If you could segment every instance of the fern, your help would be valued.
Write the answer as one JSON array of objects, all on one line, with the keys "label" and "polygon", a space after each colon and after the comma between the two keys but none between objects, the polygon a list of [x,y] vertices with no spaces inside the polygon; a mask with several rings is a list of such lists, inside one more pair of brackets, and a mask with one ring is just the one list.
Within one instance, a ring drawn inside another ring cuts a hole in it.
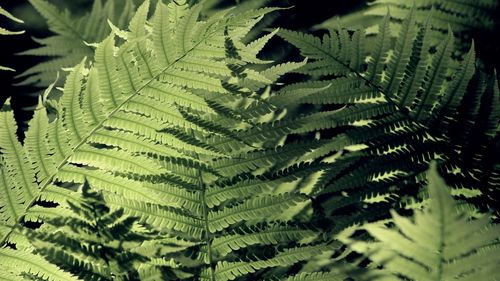
[{"label": "fern", "polygon": [[0,251],[0,255],[2,262],[2,270],[1,277],[7,280],[25,280],[29,278],[38,278],[44,280],[62,281],[65,280],[78,280],[73,276],[61,270],[54,265],[41,258],[40,256],[31,254],[29,253],[6,248],[2,248]]},{"label": "fern", "polygon": [[[165,4],[158,0],[153,10],[146,0],[126,22],[108,21],[107,34],[86,45],[88,54],[71,63],[60,88],[54,81],[41,96],[23,141],[17,135],[17,127],[9,101],[0,110],[0,240],[1,278],[59,280],[337,280],[348,278],[371,280],[387,277],[387,270],[367,270],[358,266],[355,254],[335,240],[337,233],[353,224],[387,217],[390,209],[426,205],[425,193],[420,190],[429,161],[440,157],[440,168],[460,196],[475,195],[467,200],[484,209],[492,207],[498,172],[497,159],[487,153],[496,147],[498,124],[498,89],[497,82],[476,69],[474,46],[460,63],[452,57],[454,36],[450,33],[436,49],[432,48],[430,24],[419,26],[416,8],[402,24],[401,37],[393,40],[390,16],[383,19],[376,37],[368,37],[366,30],[336,29],[321,38],[278,28],[258,38],[253,30],[265,16],[282,8],[229,9],[180,0]],[[276,34],[300,48],[303,61],[274,63],[259,56],[264,47]],[[282,77],[294,71],[305,75],[303,82],[283,85]],[[66,16],[51,25],[56,33],[63,32]],[[41,11],[56,11],[52,5],[36,0]],[[475,208],[463,203],[460,208]]]},{"label": "fern", "polygon": [[337,18],[331,18],[315,26],[317,29],[328,29],[335,28],[339,23],[343,26],[360,27],[366,28],[367,34],[374,34],[378,33],[377,22],[386,15],[388,10],[390,14],[391,35],[395,37],[398,36],[402,28],[402,23],[413,10],[416,24],[423,24],[427,22],[432,28],[431,36],[433,44],[436,44],[445,38],[450,26],[461,40],[459,46],[466,51],[469,45],[470,38],[475,31],[492,30],[495,24],[495,10],[498,4],[497,0],[474,0],[470,1],[454,0],[418,0],[414,1],[380,0],[374,0],[367,3],[367,7],[356,12]]},{"label": "fern", "polygon": [[[330,169],[316,186],[314,192],[319,195],[327,214],[349,212],[350,208],[363,209],[363,204],[369,204],[370,208],[377,209],[376,205],[388,207],[394,202],[393,195],[402,193],[413,197],[428,163],[431,159],[440,158],[445,160],[441,168],[451,177],[454,173],[462,179],[456,181],[456,187],[472,188],[481,186],[479,178],[490,186],[497,186],[498,161],[481,154],[478,149],[471,153],[477,158],[466,158],[467,143],[472,142],[473,136],[456,138],[455,133],[460,134],[459,124],[472,123],[476,134],[485,134],[479,142],[486,147],[495,147],[497,127],[476,123],[475,118],[479,118],[477,111],[469,111],[470,99],[475,99],[477,108],[483,108],[488,124],[498,124],[498,87],[492,78],[490,83],[484,80],[480,71],[475,70],[474,45],[457,68],[451,57],[454,38],[450,31],[447,37],[437,48],[435,52],[429,52],[431,36],[429,26],[417,27],[414,10],[404,21],[398,38],[394,43],[390,36],[389,16],[382,21],[375,42],[370,51],[365,47],[364,30],[359,30],[351,34],[345,29],[333,30],[322,38],[292,31],[280,30],[279,35],[299,48],[303,56],[309,59],[307,64],[297,71],[317,78],[310,81],[299,83],[285,87],[272,98],[276,103],[285,102],[294,107],[304,104],[314,104],[325,108],[320,114],[330,114],[332,123],[319,127],[311,124],[309,128],[324,134],[330,128],[346,130],[324,147],[323,153],[342,152]],[[347,221],[337,220],[337,231],[361,218],[365,219],[382,214],[375,211],[361,215],[357,214]],[[480,189],[485,193],[475,202],[488,202],[486,208],[494,206],[488,188]],[[337,104],[345,104],[341,110],[326,111]],[[460,144],[450,147],[448,143],[460,140]],[[465,114],[457,115],[458,108],[463,108]],[[403,182],[398,190],[394,189],[394,184]],[[475,170],[467,168],[474,166]]]},{"label": "fern", "polygon": [[376,240],[372,242],[367,242],[342,238],[354,250],[365,255],[375,263],[383,266],[382,271],[394,280],[399,280],[403,278],[410,280],[448,280],[452,279],[463,280],[496,280],[499,273],[499,230],[497,224],[491,224],[487,215],[475,220],[468,220],[466,214],[461,210],[457,208],[457,203],[452,197],[442,178],[438,174],[435,164],[428,172],[429,185],[428,190],[430,197],[427,205],[421,210],[416,210],[413,219],[406,218],[393,211],[391,222],[395,227],[388,227],[380,223],[367,224],[362,227]]},{"label": "fern", "polygon": [[[59,69],[76,65],[85,57],[92,58],[94,51],[90,44],[103,41],[112,29],[127,27],[136,8],[132,1],[121,2],[113,0],[103,2],[100,0],[94,1],[91,10],[82,16],[76,15],[67,10],[61,11],[47,0],[32,0],[31,4],[45,19],[49,28],[55,35],[45,38],[38,38],[34,39],[41,47],[24,51],[18,55],[25,55],[46,57],[47,60],[27,70],[17,77],[25,79],[19,85],[32,84],[43,89],[53,82]],[[247,3],[243,5],[239,5],[234,13],[261,7],[263,3]],[[211,7],[210,4],[205,4],[202,13],[211,14],[218,12],[220,8]],[[107,22],[113,22],[112,27]]]},{"label": "fern", "polygon": [[[45,88],[55,80],[57,72],[62,68],[72,67],[78,63],[85,57],[92,57],[94,52],[92,48],[89,44],[102,41],[111,30],[107,22],[109,20],[119,27],[125,27],[130,20],[134,8],[131,1],[125,1],[123,5],[114,0],[108,1],[103,5],[100,1],[94,1],[91,11],[87,14],[80,16],[73,15],[68,11],[61,11],[56,7],[50,3],[44,0],[34,0],[29,3],[46,19],[49,30],[56,34],[46,38],[38,39],[34,39],[41,47],[21,52],[20,55],[24,55],[48,57],[47,61],[41,63],[30,68],[19,75],[18,78],[24,78],[20,85],[33,84],[38,87]],[[120,12],[116,12],[117,8]]]},{"label": "fern", "polygon": [[[295,180],[296,169],[285,169],[301,156],[319,145],[317,141],[303,141],[282,145],[281,140],[301,123],[280,122],[281,109],[269,103],[263,93],[281,75],[302,65],[295,63],[283,64],[258,72],[244,66],[260,60],[256,57],[263,44],[245,44],[240,41],[259,18],[278,8],[263,8],[225,17],[217,16],[198,21],[201,5],[190,6],[178,2],[165,5],[158,2],[151,22],[147,16],[150,4],[146,1],[132,18],[128,31],[113,27],[113,33],[96,46],[95,62],[90,67],[85,58],[69,72],[65,82],[61,99],[42,97],[23,145],[18,142],[12,112],[5,106],[2,113],[3,123],[0,142],[3,160],[2,174],[8,184],[2,188],[3,192],[17,194],[3,204],[2,246],[6,243],[16,244],[15,234],[20,225],[30,219],[47,219],[47,226],[40,229],[40,237],[53,226],[61,225],[69,215],[67,210],[61,218],[51,219],[50,212],[44,210],[44,201],[52,201],[65,207],[67,199],[74,197],[74,186],[87,183],[92,190],[101,192],[111,214],[121,214],[137,218],[137,223],[165,234],[174,246],[183,251],[162,254],[162,261],[152,259],[148,263],[161,265],[172,258],[184,260],[182,267],[173,273],[179,279],[195,277],[201,280],[231,280],[253,273],[263,274],[277,267],[289,267],[331,248],[320,237],[312,236],[311,230],[292,217],[282,218],[278,213],[309,204],[309,197],[298,192],[272,192],[282,181],[266,182],[269,177],[281,178],[286,181]],[[86,269],[82,276],[88,279],[111,276],[100,261],[88,262],[73,253],[57,251],[52,247],[36,250],[62,268],[76,274],[78,266]],[[233,195],[246,178],[253,179],[253,185],[268,185],[267,192],[256,194],[240,189],[238,196]],[[138,275],[168,274],[142,262],[137,268]],[[211,245],[229,237],[239,247],[215,249]],[[236,236],[249,230],[253,239]],[[272,251],[267,251],[263,244],[277,247]],[[55,112],[55,118],[49,118],[48,109]],[[116,45],[117,35],[124,43]],[[40,216],[28,215],[34,210]],[[222,70],[226,64],[229,71]],[[149,21],[152,28],[146,29]]]},{"label": "fern", "polygon": [[[88,185],[83,186],[82,200],[76,204],[68,203],[73,213],[68,217],[57,217],[46,219],[42,229],[28,231],[28,236],[36,248],[35,252],[43,256],[48,260],[84,280],[129,280],[138,279],[147,267],[152,271],[160,271],[154,261],[156,259],[162,259],[149,252],[155,247],[160,247],[161,235],[141,226],[136,223],[134,218],[123,216],[123,210],[118,210],[111,213],[104,203],[100,194],[88,191]],[[177,264],[172,261],[169,265],[175,268]],[[155,241],[159,245],[153,245]]]}]

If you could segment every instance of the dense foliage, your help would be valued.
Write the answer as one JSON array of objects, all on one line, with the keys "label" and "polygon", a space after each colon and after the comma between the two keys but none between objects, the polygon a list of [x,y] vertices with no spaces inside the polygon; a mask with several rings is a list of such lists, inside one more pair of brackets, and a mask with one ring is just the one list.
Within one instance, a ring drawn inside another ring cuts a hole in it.
[{"label": "dense foliage", "polygon": [[[497,280],[500,270],[500,232],[498,226],[500,92],[495,73],[483,68],[476,44],[468,39],[474,28],[491,30],[496,0],[460,1],[374,1],[369,8],[315,26],[329,31],[305,32],[276,27],[270,24],[291,7],[273,6],[272,1],[238,1],[235,7],[224,1],[94,1],[89,13],[76,16],[45,0],[29,0],[35,9],[46,19],[53,36],[35,40],[42,46],[20,53],[48,58],[22,73],[23,83],[43,88],[26,130],[17,120],[9,98],[0,111],[0,280],[291,280]],[[2,15],[17,19],[2,9]]]}]

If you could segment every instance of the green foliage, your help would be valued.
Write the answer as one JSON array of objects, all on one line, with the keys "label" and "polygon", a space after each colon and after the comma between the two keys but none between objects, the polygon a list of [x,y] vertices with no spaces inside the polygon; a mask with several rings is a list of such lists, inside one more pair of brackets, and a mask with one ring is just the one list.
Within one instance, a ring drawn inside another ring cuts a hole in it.
[{"label": "green foliage", "polygon": [[[464,212],[457,208],[457,203],[452,197],[449,190],[444,181],[438,174],[435,164],[428,172],[429,183],[428,187],[429,197],[428,203],[422,210],[415,210],[414,218],[406,218],[393,211],[390,222],[395,226],[389,227],[381,223],[374,223],[361,226],[376,240],[372,241],[359,241],[344,237],[343,240],[354,250],[365,255],[377,265],[382,265],[384,274],[383,280],[402,280],[441,280],[497,280],[499,274],[500,252],[499,242],[500,236],[499,224],[490,224],[490,218],[486,215],[471,221]],[[373,271],[379,271],[373,266]]]},{"label": "green foliage", "polygon": [[[137,223],[166,234],[178,250],[161,256],[164,261],[173,258],[185,260],[176,278],[195,276],[200,279],[228,280],[270,268],[291,266],[331,248],[315,235],[310,228],[291,216],[282,218],[278,213],[309,204],[309,198],[299,192],[273,192],[282,180],[268,181],[269,176],[293,181],[296,169],[285,169],[305,153],[318,146],[319,142],[306,140],[283,145],[280,140],[297,125],[279,122],[281,109],[270,104],[262,94],[279,76],[304,64],[283,64],[259,72],[245,66],[252,62],[259,62],[260,44],[243,44],[241,40],[252,26],[264,15],[277,8],[267,8],[245,12],[224,18],[219,15],[198,22],[201,5],[158,4],[151,20],[152,29],[147,29],[148,1],[138,9],[126,31],[113,27],[113,33],[96,46],[95,63],[89,66],[84,59],[69,72],[60,99],[42,97],[23,144],[15,136],[16,127],[12,112],[6,105],[2,112],[4,123],[1,142],[3,157],[2,174],[6,184],[1,190],[9,195],[4,203],[2,242],[16,243],[12,236],[22,223],[36,217],[27,215],[34,209],[39,210],[37,220],[44,219],[43,200],[65,205],[66,198],[75,196],[71,186],[88,183],[91,189],[101,193],[112,218],[119,220],[122,213],[137,218]],[[37,251],[64,269],[79,274],[75,267],[87,268],[79,276],[92,280],[97,275],[107,278],[122,271],[119,267],[86,260],[72,252],[60,252],[42,245]],[[62,226],[68,221],[66,211],[62,218],[49,219],[38,236],[42,237],[52,227]],[[101,207],[90,204],[103,229],[112,224]],[[102,238],[101,248],[106,249],[117,237]],[[233,247],[223,247],[218,240],[231,239]],[[91,219],[87,211],[85,216],[73,223],[80,224]],[[254,193],[244,186],[253,186],[262,192]],[[113,257],[106,254],[100,258],[107,261]],[[250,232],[252,240],[240,234]],[[276,134],[269,134],[269,128],[275,128]],[[116,36],[124,41],[117,46]],[[276,246],[272,251],[262,245]],[[73,252],[85,247],[80,244]],[[47,110],[55,112],[53,119]]]},{"label": "green foliage", "polygon": [[[100,193],[88,191],[88,187],[84,185],[81,201],[76,204],[69,202],[69,207],[72,211],[71,215],[64,217],[55,217],[46,219],[42,228],[28,231],[28,237],[36,248],[35,252],[43,256],[52,263],[84,280],[137,280],[160,270],[157,268],[169,266],[173,268],[179,266],[173,261],[167,261],[162,259],[158,252],[152,252],[156,248],[160,248],[161,242],[161,234],[147,229],[137,224],[135,218],[123,216],[123,209],[111,212],[104,202]],[[163,264],[156,262],[162,260]]]},{"label": "green foliage", "polygon": [[31,0],[30,4],[46,19],[49,30],[56,35],[45,38],[33,39],[42,46],[37,48],[24,51],[19,54],[24,55],[48,57],[47,60],[30,68],[22,73],[18,77],[24,78],[20,85],[33,84],[38,87],[45,88],[49,86],[56,78],[56,74],[63,68],[67,68],[72,67],[78,63],[85,57],[92,58],[94,51],[90,44],[102,41],[111,31],[108,21],[110,21],[118,27],[126,27],[134,10],[132,1],[117,1],[113,0],[107,1],[103,5],[100,0],[94,1],[91,11],[88,14],[80,15],[71,14],[68,10],[62,11],[46,0]]},{"label": "green foliage", "polygon": [[[382,21],[374,44],[369,47],[365,44],[365,30],[359,30],[351,34],[345,29],[333,30],[322,38],[286,30],[280,30],[279,35],[300,49],[302,55],[308,58],[308,63],[297,71],[310,76],[315,80],[290,85],[282,89],[274,98],[276,103],[285,102],[295,107],[305,104],[317,104],[322,114],[330,114],[331,121],[327,128],[343,128],[342,133],[332,139],[323,153],[342,151],[329,170],[322,175],[321,183],[326,182],[326,187],[317,186],[313,192],[320,196],[325,212],[331,214],[349,212],[350,208],[356,208],[350,219],[333,219],[337,231],[350,224],[383,214],[391,205],[387,203],[408,201],[407,196],[414,200],[422,181],[422,175],[431,159],[444,159],[440,167],[449,178],[455,178],[453,186],[476,191],[465,194],[483,208],[490,208],[496,205],[492,189],[498,188],[499,160],[480,151],[493,151],[497,149],[499,114],[499,93],[495,78],[488,78],[475,68],[474,45],[459,65],[451,58],[454,38],[450,30],[447,37],[435,50],[431,51],[429,26],[418,27],[415,21],[414,11],[404,21],[398,40],[392,41],[390,35],[389,16]],[[337,104],[344,104],[341,110],[327,111]],[[362,209],[378,210],[361,215]],[[477,144],[481,149],[469,150]]]},{"label": "green foliage", "polygon": [[365,27],[368,34],[375,34],[379,32],[377,26],[379,20],[390,13],[391,36],[397,37],[403,27],[402,23],[413,10],[415,23],[421,25],[428,23],[431,27],[431,35],[432,43],[436,44],[445,39],[450,27],[458,36],[461,40],[461,49],[466,50],[470,44],[470,39],[475,31],[493,30],[495,23],[495,10],[498,5],[497,0],[472,0],[468,1],[458,0],[370,0],[364,9],[339,17],[331,18],[316,26],[319,29],[334,29],[339,25],[349,27]]},{"label": "green foliage", "polygon": [[[444,273],[446,266],[464,270],[455,274],[461,278],[477,272],[453,263],[469,263],[486,274],[498,266],[498,258],[486,258],[498,249],[496,225],[470,237],[458,235],[461,226],[470,233],[489,224],[490,215],[470,221],[463,216],[451,216],[455,207],[446,191],[435,187],[435,173],[431,178],[430,200],[425,200],[425,172],[433,159],[440,159],[440,170],[462,200],[459,212],[476,213],[484,209],[496,210],[499,167],[498,158],[499,89],[496,80],[477,68],[474,44],[462,59],[454,57],[454,37],[451,30],[436,48],[432,20],[422,22],[418,3],[399,26],[399,37],[394,40],[391,16],[384,17],[374,37],[365,28],[353,32],[339,26],[321,37],[279,28],[260,36],[259,24],[268,13],[279,13],[282,8],[260,7],[264,1],[248,2],[233,9],[213,1],[173,1],[168,3],[144,1],[133,14],[132,1],[125,2],[123,12],[114,13],[114,1],[95,2],[90,14],[75,20],[44,0],[30,1],[46,17],[55,36],[43,39],[45,46],[28,52],[40,55],[54,54],[57,58],[27,71],[48,88],[40,98],[22,142],[17,134],[18,128],[8,100],[0,110],[0,279],[17,280],[341,280],[350,277],[360,280],[376,280],[394,276],[419,279],[427,274]],[[297,62],[273,62],[259,54],[276,34],[297,47],[304,59]],[[401,232],[379,228],[393,209],[413,209],[428,204],[414,223],[392,211],[392,222]],[[381,242],[371,243],[364,234],[354,240],[338,234],[366,221],[376,221],[365,229]],[[439,231],[438,242],[417,231],[424,229]],[[55,73],[63,67],[66,72],[61,87],[54,80]],[[366,268],[357,260],[360,252],[373,262]],[[338,239],[351,245],[347,250]]]},{"label": "green foliage", "polygon": [[[124,1],[110,0],[106,1],[98,0],[94,1],[90,12],[81,15],[67,10],[62,11],[46,0],[31,0],[30,3],[46,21],[49,29],[55,35],[45,38],[33,38],[41,47],[24,51],[18,54],[23,55],[44,57],[45,61],[28,69],[19,75],[24,80],[18,85],[26,85],[31,84],[44,89],[53,82],[61,68],[69,68],[79,63],[84,57],[92,58],[94,54],[92,44],[100,42],[116,27],[124,29],[128,24],[136,8],[134,3],[139,1]],[[246,1],[232,13],[261,7],[265,1]],[[212,14],[221,10],[215,7],[217,3],[205,4],[202,13],[207,14]],[[113,26],[107,23],[112,22]]]}]

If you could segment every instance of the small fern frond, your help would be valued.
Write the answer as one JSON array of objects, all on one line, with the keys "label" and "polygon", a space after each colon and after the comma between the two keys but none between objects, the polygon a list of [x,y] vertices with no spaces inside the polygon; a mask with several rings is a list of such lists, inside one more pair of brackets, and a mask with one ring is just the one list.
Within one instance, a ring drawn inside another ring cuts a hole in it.
[{"label": "small fern frond", "polygon": [[115,279],[126,280],[137,278],[139,264],[144,264],[153,259],[156,255],[142,255],[135,250],[141,247],[142,241],[147,241],[152,237],[158,237],[158,233],[146,231],[137,226],[135,218],[123,216],[123,210],[112,211],[104,205],[101,194],[88,191],[88,186],[84,184],[82,198],[78,204],[68,204],[72,210],[71,216],[46,219],[44,224],[39,230],[28,230],[27,235],[35,247],[35,252],[43,256],[52,263],[84,280],[111,280]]},{"label": "small fern frond", "polygon": [[[18,76],[25,79],[19,83],[22,85],[33,84],[39,87],[44,88],[53,82],[59,69],[66,67],[73,67],[85,57],[91,58],[94,52],[88,44],[102,41],[109,33],[111,29],[107,23],[108,19],[122,29],[129,21],[134,8],[132,2],[128,1],[122,4],[117,1],[108,1],[104,4],[99,0],[94,2],[90,12],[81,16],[75,16],[66,10],[62,11],[47,1],[43,0],[34,0],[29,3],[46,19],[49,29],[56,35],[41,39],[35,39],[35,41],[43,46],[36,48],[19,53],[22,55],[39,56],[49,57],[48,60],[30,68]],[[121,12],[115,13],[117,9]]]},{"label": "small fern frond", "polygon": [[405,218],[393,211],[391,221],[395,224],[394,228],[375,223],[362,226],[369,234],[375,238],[374,242],[351,241],[347,242],[354,250],[364,254],[374,262],[383,266],[382,270],[395,276],[403,276],[412,280],[438,280],[458,278],[463,279],[494,280],[498,274],[499,256],[499,249],[498,245],[499,231],[498,225],[492,225],[487,216],[470,221],[462,211],[458,210],[456,204],[442,178],[438,175],[436,166],[434,163],[428,173],[430,199],[427,206],[422,210],[415,210],[414,219]]}]

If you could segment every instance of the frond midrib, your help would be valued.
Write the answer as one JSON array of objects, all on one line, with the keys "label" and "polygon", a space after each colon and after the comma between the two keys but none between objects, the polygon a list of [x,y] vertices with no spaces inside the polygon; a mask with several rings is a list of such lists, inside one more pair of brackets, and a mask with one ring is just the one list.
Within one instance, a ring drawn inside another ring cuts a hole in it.
[{"label": "frond midrib", "polygon": [[[215,265],[213,262],[212,238],[210,234],[210,230],[209,225],[210,222],[209,217],[209,208],[206,202],[206,193],[207,187],[204,181],[202,171],[199,169],[197,169],[197,176],[199,181],[199,185],[201,189],[201,198],[202,216],[204,232],[204,238],[207,248],[207,255],[211,281],[216,281],[215,276]],[[195,152],[193,157],[199,161],[200,159],[199,155]],[[191,131],[193,137],[195,132]]]},{"label": "frond midrib", "polygon": [[442,196],[437,196],[436,200],[439,200],[439,203],[437,205],[439,209],[439,213],[437,217],[439,222],[438,235],[439,243],[436,252],[438,255],[438,261],[436,273],[436,279],[434,279],[438,281],[443,279],[443,275],[444,271],[443,266],[444,262],[444,255],[443,255],[445,248],[445,237],[446,239],[445,226],[446,220],[445,207],[448,203],[444,201]]}]

